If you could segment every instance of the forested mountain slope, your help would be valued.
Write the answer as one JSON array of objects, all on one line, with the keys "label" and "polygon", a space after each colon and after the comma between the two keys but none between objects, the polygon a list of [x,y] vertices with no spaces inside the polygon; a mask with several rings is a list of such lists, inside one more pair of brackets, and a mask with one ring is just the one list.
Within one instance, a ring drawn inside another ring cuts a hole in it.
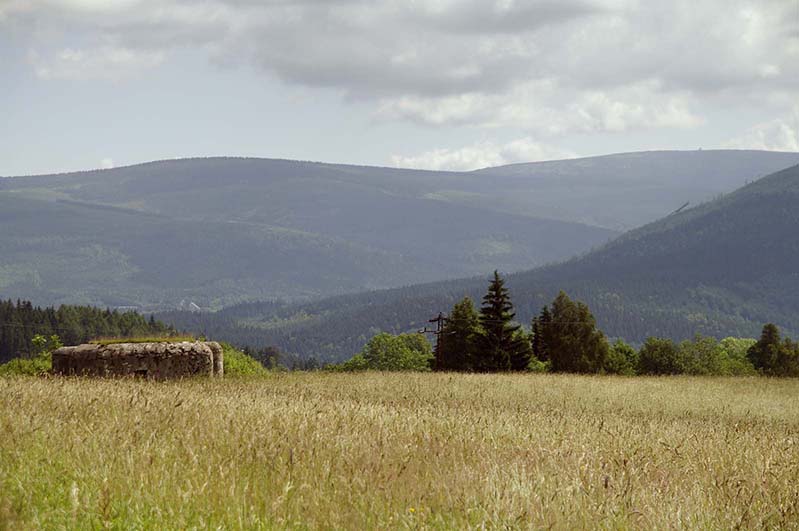
[{"label": "forested mountain slope", "polygon": [[[663,217],[688,202],[695,205],[732,191],[758,178],[799,163],[799,153],[781,153],[740,150],[698,150],[694,151],[660,151],[617,154],[564,161],[516,164],[479,170],[479,174],[503,179],[503,186],[497,193],[496,204],[507,204],[512,211],[520,197],[524,197],[524,207],[545,217],[575,221],[622,230],[629,230]],[[535,189],[535,194],[526,195],[525,190]]]},{"label": "forested mountain slope", "polygon": [[0,179],[0,296],[32,299],[39,304],[73,303],[135,307],[144,311],[174,308],[183,300],[214,308],[245,301],[279,298],[301,301],[326,296],[472,275],[494,270],[517,271],[559,261],[604,244],[619,233],[612,230],[573,222],[586,219],[609,227],[624,226],[634,219],[652,220],[689,201],[731,190],[750,177],[799,161],[799,154],[727,151],[637,153],[515,166],[477,172],[434,172],[263,159],[210,158],[164,161],[108,170]]},{"label": "forested mountain slope", "polygon": [[[769,176],[717,200],[671,216],[628,233],[600,249],[566,263],[508,276],[508,284],[517,308],[519,321],[526,322],[561,289],[589,304],[607,335],[638,342],[651,335],[683,339],[698,333],[719,336],[736,335],[755,336],[764,322],[773,321],[794,335],[799,332],[799,209],[799,165]],[[181,325],[210,329],[228,338],[253,345],[272,344],[289,351],[326,360],[338,360],[348,357],[378,330],[397,332],[419,329],[439,311],[448,311],[453,303],[466,294],[478,300],[487,285],[487,276],[339,297],[299,306],[269,304],[234,307],[218,314],[174,314],[165,318]]]},{"label": "forested mountain slope", "polygon": [[[271,298],[301,299],[409,284],[466,275],[494,267],[517,270],[562,259],[604,243],[618,234],[608,229],[503,212],[424,197],[423,191],[414,194],[428,175],[422,172],[252,159],[192,159],[65,175],[1,179],[0,189],[0,295],[29,298],[39,303],[71,303],[136,307],[144,310],[174,308],[184,299],[205,307],[219,307],[243,301]],[[460,174],[430,173],[430,179],[455,182]]]}]

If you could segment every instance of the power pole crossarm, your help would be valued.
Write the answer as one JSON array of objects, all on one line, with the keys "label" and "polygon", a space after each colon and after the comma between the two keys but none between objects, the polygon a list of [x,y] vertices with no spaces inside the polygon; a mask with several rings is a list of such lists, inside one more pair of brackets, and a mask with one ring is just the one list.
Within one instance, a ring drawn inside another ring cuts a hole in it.
[{"label": "power pole crossarm", "polygon": [[434,370],[440,370],[443,368],[443,364],[441,348],[441,337],[443,334],[444,323],[448,320],[441,311],[436,317],[427,322],[436,324],[435,330],[430,330],[426,327],[418,332],[423,333],[430,333],[436,335],[436,340],[434,350],[435,361],[434,366]]}]

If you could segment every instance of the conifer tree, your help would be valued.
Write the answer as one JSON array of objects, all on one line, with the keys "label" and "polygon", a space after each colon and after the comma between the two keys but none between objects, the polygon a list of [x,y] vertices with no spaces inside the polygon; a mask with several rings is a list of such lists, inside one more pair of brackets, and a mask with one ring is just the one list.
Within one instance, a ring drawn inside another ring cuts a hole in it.
[{"label": "conifer tree", "polygon": [[772,373],[772,369],[777,365],[777,361],[782,345],[780,332],[777,326],[769,322],[763,327],[759,341],[748,350],[747,356],[753,365],[759,372],[767,374]]},{"label": "conifer tree", "polygon": [[455,304],[443,328],[439,348],[440,359],[437,365],[440,370],[451,371],[474,371],[474,357],[476,350],[476,342],[481,333],[479,316],[470,297],[465,297],[461,301]]},{"label": "conifer tree", "polygon": [[478,339],[478,352],[475,358],[475,370],[486,372],[517,370],[523,370],[527,368],[532,354],[529,340],[520,330],[520,326],[512,323],[515,315],[508,291],[504,286],[504,281],[495,270],[493,279],[489,286],[487,294],[483,298],[483,303],[480,313],[480,322],[483,332]]},{"label": "conifer tree", "polygon": [[532,322],[532,343],[533,355],[540,361],[547,361],[550,359],[546,340],[546,332],[552,321],[551,313],[548,306],[544,306],[539,316],[535,317]]},{"label": "conifer tree", "polygon": [[747,356],[757,370],[763,374],[774,376],[799,376],[799,345],[788,339],[782,340],[778,329],[776,325],[769,323],[764,326],[759,341],[749,349]]},{"label": "conifer tree", "polygon": [[[29,301],[0,301],[0,363],[17,356],[32,355],[41,350],[41,338],[45,339],[48,351],[57,348],[55,339],[73,345],[96,337],[113,335],[118,336],[161,334],[173,331],[162,323],[151,318],[149,321],[139,314],[134,312],[118,313],[120,312],[88,307],[62,305],[58,309],[34,307]],[[34,339],[37,335],[42,337],[34,344]]]}]

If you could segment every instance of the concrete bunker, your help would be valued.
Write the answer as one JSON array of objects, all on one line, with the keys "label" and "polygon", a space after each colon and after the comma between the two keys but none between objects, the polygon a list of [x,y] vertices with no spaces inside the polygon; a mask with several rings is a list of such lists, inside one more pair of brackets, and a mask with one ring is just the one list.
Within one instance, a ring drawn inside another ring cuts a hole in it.
[{"label": "concrete bunker", "polygon": [[52,355],[53,374],[110,377],[129,376],[156,379],[164,379],[197,376],[222,376],[224,372],[223,348],[216,342],[149,342],[139,343],[87,344],[57,349]]}]

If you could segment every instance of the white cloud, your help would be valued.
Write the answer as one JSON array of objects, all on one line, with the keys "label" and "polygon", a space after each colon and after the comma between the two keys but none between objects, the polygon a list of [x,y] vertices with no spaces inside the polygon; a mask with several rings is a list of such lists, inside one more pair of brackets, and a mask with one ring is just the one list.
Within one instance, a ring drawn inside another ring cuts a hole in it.
[{"label": "white cloud", "polygon": [[728,141],[724,147],[739,149],[749,149],[799,152],[799,107],[795,107],[793,113],[785,117],[772,120],[755,126],[743,134]]},{"label": "white cloud", "polygon": [[159,51],[149,52],[125,48],[109,47],[102,47],[93,49],[81,49],[65,48],[44,56],[35,51],[30,53],[28,58],[37,76],[45,80],[58,79],[77,80],[94,79],[117,80],[134,75],[142,70],[156,67],[164,62],[164,53]]},{"label": "white cloud", "polygon": [[111,169],[115,167],[114,159],[110,158],[103,158],[100,163],[100,168],[103,169]]},{"label": "white cloud", "polygon": [[368,0],[206,0],[198,3],[181,0],[0,0],[0,32],[7,26],[27,34],[36,72],[43,78],[119,78],[163,64],[176,49],[193,49],[225,65],[254,65],[287,82],[312,87],[334,88],[351,99],[372,104],[380,117],[432,125],[519,126],[534,134],[558,135],[573,132],[619,132],[647,128],[693,127],[702,123],[702,113],[708,103],[723,97],[731,107],[783,97],[799,98],[799,23],[795,0],[676,0],[665,2],[634,0],[387,0],[379,2]]},{"label": "white cloud", "polygon": [[410,156],[395,155],[391,157],[391,163],[396,167],[435,170],[467,171],[486,167],[497,166],[519,162],[529,162],[570,158],[577,157],[575,153],[536,142],[530,138],[521,138],[503,145],[498,145],[492,142],[483,142],[457,149],[436,149],[418,155]]},{"label": "white cloud", "polygon": [[652,128],[690,128],[701,124],[703,119],[691,110],[692,98],[681,94],[662,95],[656,84],[646,83],[604,91],[579,91],[564,89],[551,82],[535,82],[522,85],[510,92],[491,95],[472,93],[448,97],[408,97],[383,99],[375,114],[382,119],[404,119],[428,125],[477,124],[487,127],[517,127],[539,135],[553,136],[567,133],[620,132]]}]

